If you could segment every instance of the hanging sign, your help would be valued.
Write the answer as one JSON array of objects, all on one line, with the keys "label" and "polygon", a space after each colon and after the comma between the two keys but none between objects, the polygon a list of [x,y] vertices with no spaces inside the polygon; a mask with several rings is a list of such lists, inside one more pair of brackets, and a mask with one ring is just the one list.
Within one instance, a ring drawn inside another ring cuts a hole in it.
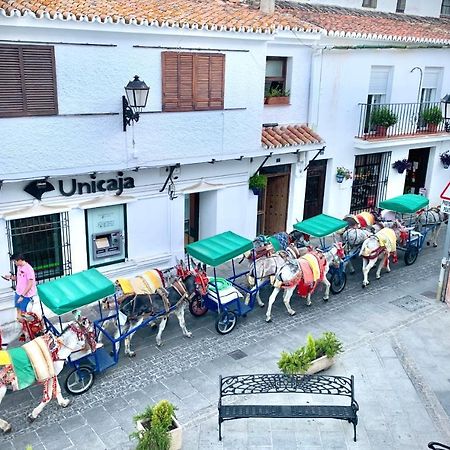
[{"label": "hanging sign", "polygon": [[450,214],[450,200],[442,200],[441,207],[440,206],[440,211],[447,214]]}]

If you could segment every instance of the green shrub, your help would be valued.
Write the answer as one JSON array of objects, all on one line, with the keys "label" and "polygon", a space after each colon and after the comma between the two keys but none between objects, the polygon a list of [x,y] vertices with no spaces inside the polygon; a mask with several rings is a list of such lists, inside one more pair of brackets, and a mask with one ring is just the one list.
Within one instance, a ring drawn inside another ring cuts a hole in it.
[{"label": "green shrub", "polygon": [[267,183],[267,176],[265,175],[261,175],[255,174],[249,178],[249,188],[252,189],[261,189],[266,187]]},{"label": "green shrub", "polygon": [[290,91],[288,90],[286,90],[280,87],[272,87],[272,88],[267,91],[266,90],[265,97],[289,97],[290,95]]},{"label": "green shrub", "polygon": [[343,347],[342,343],[333,332],[324,332],[320,338],[314,339],[311,334],[308,333],[306,345],[297,349],[291,353],[283,351],[277,365],[283,373],[293,375],[291,374],[305,373],[311,365],[312,361],[326,355],[328,358],[332,358],[343,351]]},{"label": "green shrub", "polygon": [[441,108],[437,106],[433,106],[435,107],[428,107],[423,110],[421,114],[421,118],[425,123],[437,125],[442,122],[443,118]]},{"label": "green shrub", "polygon": [[372,105],[372,111],[370,117],[370,121],[372,125],[378,126],[382,126],[387,128],[397,123],[397,116],[387,107]]},{"label": "green shrub", "polygon": [[175,406],[166,400],[162,400],[153,406],[149,406],[141,413],[133,417],[135,424],[138,420],[142,420],[146,431],[137,431],[130,434],[130,438],[139,440],[136,449],[137,450],[167,450],[170,448],[171,438],[169,432],[172,427],[172,416],[174,416]]}]

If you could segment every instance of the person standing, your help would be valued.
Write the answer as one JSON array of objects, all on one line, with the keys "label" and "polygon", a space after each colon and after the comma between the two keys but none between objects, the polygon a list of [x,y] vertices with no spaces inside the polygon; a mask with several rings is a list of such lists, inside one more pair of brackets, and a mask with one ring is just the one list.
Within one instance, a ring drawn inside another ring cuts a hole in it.
[{"label": "person standing", "polygon": [[7,280],[16,280],[15,303],[16,312],[18,321],[20,321],[22,317],[22,313],[27,311],[28,304],[33,301],[33,297],[37,294],[35,275],[33,267],[27,262],[22,254],[16,254],[11,257],[17,268],[16,276],[11,274],[2,277]]}]

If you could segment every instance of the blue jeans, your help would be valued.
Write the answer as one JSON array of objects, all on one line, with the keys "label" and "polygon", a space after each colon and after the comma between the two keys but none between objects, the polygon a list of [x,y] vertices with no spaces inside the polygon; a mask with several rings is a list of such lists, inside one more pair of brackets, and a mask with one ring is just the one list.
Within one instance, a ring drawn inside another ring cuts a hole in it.
[{"label": "blue jeans", "polygon": [[26,312],[27,310],[28,304],[34,299],[31,297],[23,297],[21,301],[20,302],[18,301],[21,296],[16,292],[15,295],[14,304],[15,302],[15,307],[19,309],[23,312]]}]

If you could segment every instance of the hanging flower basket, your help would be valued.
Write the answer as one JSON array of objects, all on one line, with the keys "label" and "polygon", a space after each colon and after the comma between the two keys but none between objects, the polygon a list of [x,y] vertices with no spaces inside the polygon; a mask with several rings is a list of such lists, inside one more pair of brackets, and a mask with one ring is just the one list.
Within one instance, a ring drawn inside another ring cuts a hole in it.
[{"label": "hanging flower basket", "polygon": [[393,168],[397,170],[399,174],[401,174],[406,170],[410,170],[412,167],[412,163],[406,159],[402,159],[404,160],[399,160],[395,161],[392,165]]},{"label": "hanging flower basket", "polygon": [[450,166],[450,150],[447,150],[447,151],[441,154],[440,153],[440,158],[441,162],[443,165],[444,169],[448,169]]},{"label": "hanging flower basket", "polygon": [[336,180],[338,183],[342,183],[345,180],[351,179],[352,177],[352,172],[344,167],[337,167],[336,172]]}]

